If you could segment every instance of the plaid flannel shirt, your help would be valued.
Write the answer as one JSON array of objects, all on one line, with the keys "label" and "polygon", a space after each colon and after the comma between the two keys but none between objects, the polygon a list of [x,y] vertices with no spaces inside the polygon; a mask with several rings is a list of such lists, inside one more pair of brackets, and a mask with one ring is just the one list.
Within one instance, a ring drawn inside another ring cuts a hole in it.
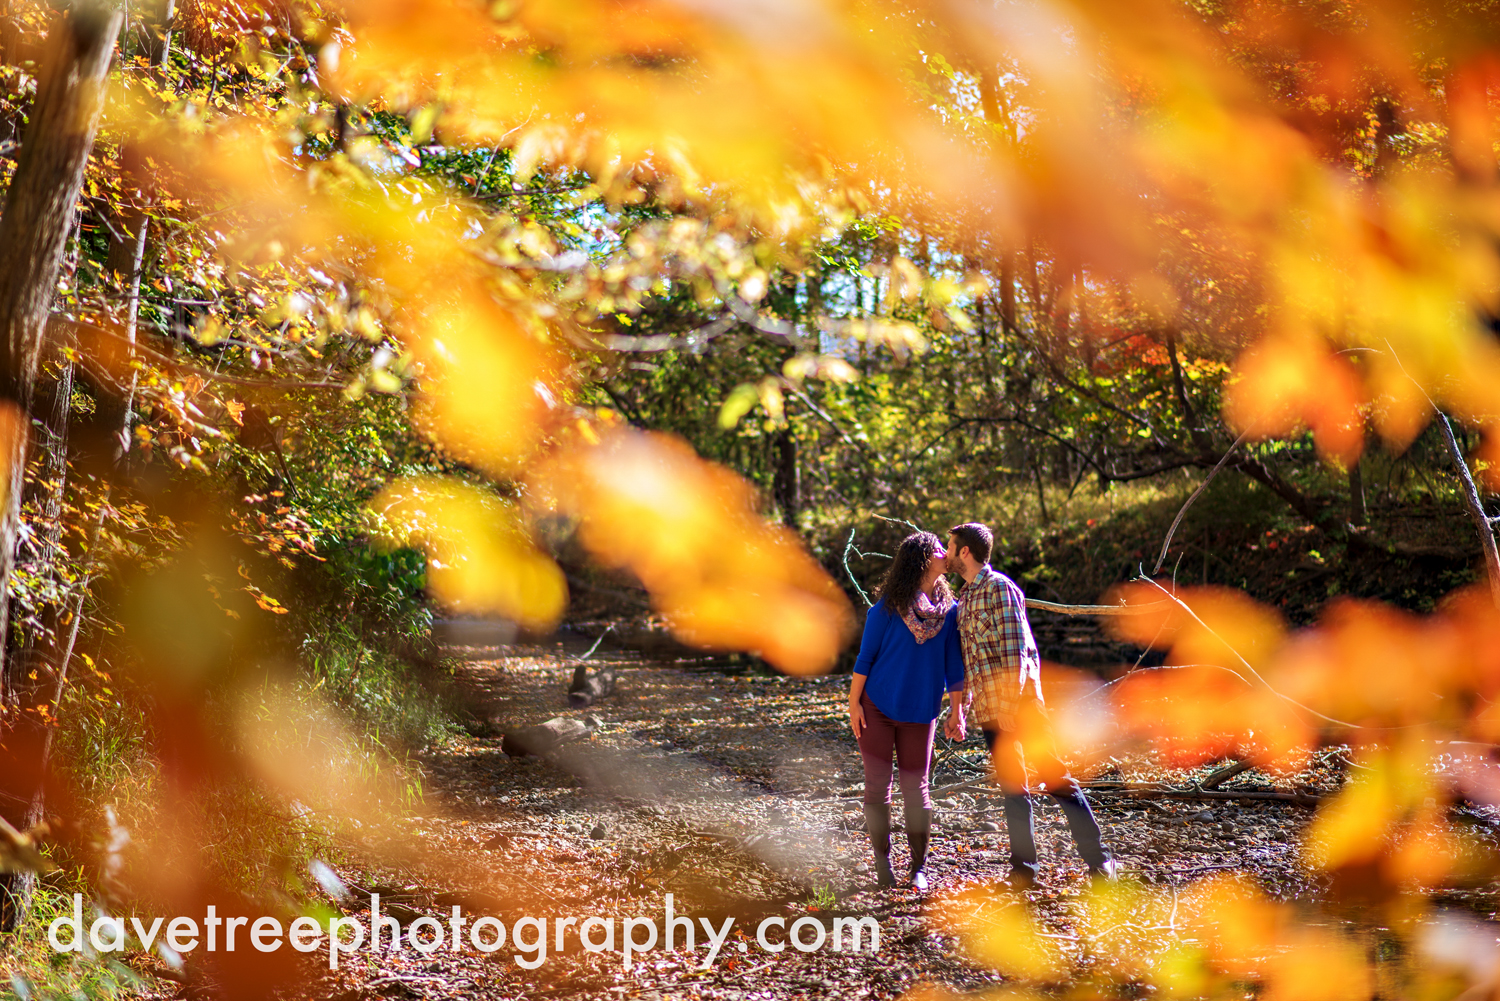
[{"label": "plaid flannel shirt", "polygon": [[967,688],[972,694],[970,717],[984,727],[1005,731],[1016,729],[1016,715],[1030,681],[1034,698],[1041,700],[1039,653],[1026,615],[1024,593],[1012,580],[986,565],[971,582],[966,583],[959,591],[958,624]]}]

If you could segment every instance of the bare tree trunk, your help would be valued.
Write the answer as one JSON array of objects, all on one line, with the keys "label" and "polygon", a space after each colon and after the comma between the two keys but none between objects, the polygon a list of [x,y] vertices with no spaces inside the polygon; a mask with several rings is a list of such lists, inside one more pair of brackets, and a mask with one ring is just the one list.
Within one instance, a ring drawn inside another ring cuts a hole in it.
[{"label": "bare tree trunk", "polygon": [[[44,610],[41,628],[29,630],[20,642],[18,673],[49,680],[39,692],[54,713],[62,698],[82,622],[84,606],[98,568],[91,563],[108,505],[102,501],[90,523],[80,558],[87,566],[70,591]],[[123,313],[127,343],[127,364],[133,360],[137,338],[141,280],[149,223],[147,209],[154,197],[155,187],[138,146],[127,144],[122,151],[123,175],[131,200],[115,221],[104,269],[121,283],[125,299]],[[47,485],[41,522],[48,548],[62,558],[61,535],[70,461],[77,449],[72,446],[70,399],[73,385],[74,362],[63,361],[45,427],[47,459],[42,479]],[[132,365],[124,394],[99,393],[99,425],[107,431],[100,468],[118,479],[127,475],[137,377]],[[143,25],[154,64],[164,59],[171,36],[164,31],[153,34],[150,22]],[[47,791],[44,783],[35,789],[27,818],[28,827],[43,821]],[[46,779],[55,728],[46,729],[37,770]],[[105,499],[115,483],[105,480]]]},{"label": "bare tree trunk", "polygon": [[998,80],[993,69],[982,70],[978,75],[978,85],[981,103],[981,110],[984,117],[989,124],[998,128],[1004,126],[1000,106],[998,91]]},{"label": "bare tree trunk", "polygon": [[[149,231],[149,209],[156,196],[155,179],[151,174],[138,147],[130,143],[121,152],[126,184],[133,190],[134,196],[111,239],[105,267],[123,281],[126,297],[126,330],[129,360],[133,360],[136,346],[142,272]],[[154,0],[155,16],[146,21],[150,64],[160,72],[170,57],[173,36],[172,25],[175,16],[175,0]],[[137,377],[133,366],[121,413],[106,415],[109,425],[120,427],[120,444],[113,457],[116,466],[123,466],[131,444],[131,425]],[[159,82],[165,82],[164,74],[158,72]]]},{"label": "bare tree trunk", "polygon": [[[130,199],[116,218],[106,261],[106,268],[121,278],[130,293],[138,292],[140,279],[139,268],[142,260],[147,237],[147,205],[150,199],[151,185],[143,155],[139,147],[133,143],[123,146],[121,153],[122,178]],[[133,324],[135,316],[133,307],[128,320]]]},{"label": "bare tree trunk", "polygon": [[[47,633],[48,645],[46,663],[54,665],[51,702],[54,706],[61,702],[83,617],[83,608],[98,568],[92,561],[108,507],[108,493],[91,521],[82,557],[89,565],[65,607],[61,606],[53,629]],[[46,789],[42,786],[29,807],[26,826],[33,826],[44,819]],[[40,758],[40,770],[44,776],[49,770],[51,753],[56,727],[49,727],[44,735]]]},{"label": "bare tree trunk", "polygon": [[[11,0],[0,0],[0,65],[15,65],[19,38],[19,21],[13,14]],[[16,111],[0,117],[0,147],[7,146],[14,137],[16,126]]]},{"label": "bare tree trunk", "polygon": [[998,75],[995,68],[991,66],[978,72],[978,83],[981,105],[981,111],[985,119],[999,134],[1007,147],[1013,147],[1016,140],[1016,126],[1010,108],[1000,91]]},{"label": "bare tree trunk", "polygon": [[[42,343],[70,227],[104,103],[105,80],[122,18],[118,7],[101,0],[78,0],[70,14],[52,23],[38,84],[38,90],[0,222],[0,408],[0,483],[4,498],[0,513],[0,637],[9,636],[9,606],[5,597],[15,563],[25,471],[29,417],[32,412]],[[4,732],[7,798],[2,809],[9,821],[25,823],[13,808],[18,800],[29,814],[34,791],[40,784],[39,763],[47,729],[34,707],[52,687],[18,672],[9,655],[0,667],[0,702],[7,710]],[[29,905],[30,876],[8,875],[0,879],[0,931],[14,928]]]},{"label": "bare tree trunk", "polygon": [[175,14],[175,0],[155,0],[155,17],[147,19],[144,24],[148,37],[148,52],[151,65],[158,68],[165,66],[171,50],[172,24]]},{"label": "bare tree trunk", "polygon": [[103,105],[105,79],[121,17],[119,11],[98,1],[79,3],[68,17],[54,23],[30,121],[0,221],[0,405],[11,412],[12,430],[0,447],[3,459],[4,507],[0,515],[0,594],[4,591],[12,568],[24,476],[26,420],[31,410],[43,337],[71,223]]},{"label": "bare tree trunk", "polygon": [[57,362],[60,373],[55,381],[40,388],[37,394],[37,408],[40,420],[33,422],[40,431],[38,444],[43,459],[36,482],[27,484],[27,494],[39,513],[40,530],[37,534],[39,559],[48,563],[56,562],[61,544],[63,504],[67,484],[69,417],[75,365],[72,361],[60,356]]},{"label": "bare tree trunk", "polygon": [[991,356],[991,350],[989,320],[983,297],[976,299],[975,308],[978,317],[977,332],[979,344],[979,360],[984,383],[987,409],[992,414],[996,412],[999,404],[999,394],[994,375],[994,367]]},{"label": "bare tree trunk", "polygon": [[1042,301],[1038,271],[1038,258],[1035,241],[1028,239],[1026,261],[1027,269],[1025,274],[1031,310],[1034,317],[1045,311],[1045,307]]},{"label": "bare tree trunk", "polygon": [[1357,457],[1348,469],[1348,480],[1350,495],[1350,507],[1349,516],[1350,524],[1357,527],[1367,525],[1368,515],[1364,487],[1362,479],[1361,462]]},{"label": "bare tree trunk", "polygon": [[[122,164],[127,190],[133,191],[131,201],[117,219],[106,260],[106,271],[121,282],[126,299],[124,314],[128,361],[133,361],[137,339],[141,278],[149,227],[148,207],[154,196],[154,184],[139,148],[128,143],[122,151]],[[109,462],[118,471],[125,470],[131,444],[132,414],[137,375],[132,364],[125,393],[117,397],[111,393],[101,400],[101,424],[115,432]]]},{"label": "bare tree trunk", "polygon": [[1038,498],[1039,512],[1043,525],[1051,525],[1051,518],[1047,508],[1045,494],[1045,486],[1039,457],[1033,457],[1032,470],[1036,485]]},{"label": "bare tree trunk", "polygon": [[[75,364],[59,354],[59,375],[55,382],[37,388],[38,444],[42,459],[35,479],[27,481],[25,503],[38,513],[29,546],[39,577],[48,577],[59,591],[65,582],[57,572],[66,557],[63,547],[63,518],[68,480],[68,453],[71,399]],[[41,728],[41,743],[31,768],[36,776],[31,789],[17,791],[31,794],[23,826],[30,827],[42,819],[45,767],[44,752],[53,728],[35,717],[56,715],[48,710],[55,705],[57,670],[53,654],[60,645],[63,612],[68,601],[64,598],[40,610],[40,623],[21,631],[12,630],[7,643],[6,657],[14,677],[19,679],[15,693],[21,715],[16,726],[33,737],[36,726]],[[20,746],[28,747],[30,742],[23,740]]]},{"label": "bare tree trunk", "polygon": [[1079,337],[1080,352],[1086,368],[1090,375],[1097,375],[1097,346],[1094,329],[1088,310],[1088,302],[1084,268],[1080,265],[1075,273],[1073,299],[1076,310],[1076,327]]},{"label": "bare tree trunk", "polygon": [[1014,251],[1006,250],[1001,254],[1001,317],[1003,329],[1008,333],[1013,333],[1016,329],[1016,312]]},{"label": "bare tree trunk", "polygon": [[775,442],[777,451],[773,485],[775,498],[782,512],[783,522],[789,529],[797,530],[797,519],[800,509],[800,473],[798,459],[798,441],[789,427],[780,433]]}]

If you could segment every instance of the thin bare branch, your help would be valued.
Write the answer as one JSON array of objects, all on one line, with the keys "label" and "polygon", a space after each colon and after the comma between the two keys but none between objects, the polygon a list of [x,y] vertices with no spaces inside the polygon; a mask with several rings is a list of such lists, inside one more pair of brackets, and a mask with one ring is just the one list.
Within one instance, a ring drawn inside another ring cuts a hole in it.
[{"label": "thin bare branch", "polygon": [[855,578],[849,565],[849,556],[851,551],[862,557],[869,555],[880,556],[884,554],[864,554],[854,546],[855,529],[851,528],[842,557],[846,573],[860,595],[867,605],[872,607],[874,603]]},{"label": "thin bare branch", "polygon": [[1500,608],[1500,551],[1494,533],[1494,522],[1485,513],[1479,493],[1466,459],[1456,439],[1449,419],[1417,380],[1407,371],[1388,339],[1385,344],[1397,366],[1424,396],[1437,414],[1440,426],[1457,474],[1462,484],[1465,505],[1478,533],[1483,551],[1487,575],[1494,604]]},{"label": "thin bare branch", "polygon": [[1203,492],[1235,450],[1246,440],[1251,431],[1247,430],[1241,434],[1181,507],[1165,536],[1158,559],[1152,571],[1153,575],[1159,573],[1169,549],[1173,537],[1188,509]]},{"label": "thin bare branch", "polygon": [[1166,595],[1169,600],[1177,605],[1210,635],[1219,641],[1239,662],[1252,678],[1269,692],[1289,705],[1301,710],[1327,723],[1342,727],[1354,729],[1364,729],[1358,725],[1337,719],[1321,713],[1279,692],[1231,645],[1216,631],[1206,623],[1183,601],[1156,581],[1148,577],[1140,578],[1149,583]]},{"label": "thin bare branch", "polygon": [[[133,349],[150,357],[154,364],[174,372],[195,374],[205,381],[281,390],[296,389],[346,389],[348,384],[344,381],[328,380],[304,380],[244,377],[221,373],[172,357],[138,342]],[[107,327],[55,313],[48,321],[49,332],[56,328],[81,328],[126,343],[126,336]]]},{"label": "thin bare branch", "polygon": [[1135,605],[1082,605],[1055,603],[1029,597],[1025,599],[1027,609],[1046,611],[1059,614],[1077,616],[1116,616],[1152,613],[1171,602],[1157,602]]}]

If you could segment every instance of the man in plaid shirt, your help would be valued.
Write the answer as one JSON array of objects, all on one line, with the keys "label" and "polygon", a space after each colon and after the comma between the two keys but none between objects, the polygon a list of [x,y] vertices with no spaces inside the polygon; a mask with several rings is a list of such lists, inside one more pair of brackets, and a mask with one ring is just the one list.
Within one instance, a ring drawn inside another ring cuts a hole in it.
[{"label": "man in plaid shirt", "polygon": [[1011,852],[1011,884],[1027,889],[1036,884],[1037,860],[1031,802],[1028,796],[1025,747],[1032,754],[1030,763],[1063,809],[1076,844],[1091,873],[1113,879],[1117,868],[1101,841],[1101,832],[1081,787],[1058,758],[1042,699],[1038,650],[1027,619],[1024,594],[1012,580],[988,566],[994,537],[985,525],[970,522],[951,528],[947,548],[948,569],[966,580],[959,592],[958,624],[968,698],[973,700],[967,716],[979,724],[991,755],[992,772],[1001,784]]}]

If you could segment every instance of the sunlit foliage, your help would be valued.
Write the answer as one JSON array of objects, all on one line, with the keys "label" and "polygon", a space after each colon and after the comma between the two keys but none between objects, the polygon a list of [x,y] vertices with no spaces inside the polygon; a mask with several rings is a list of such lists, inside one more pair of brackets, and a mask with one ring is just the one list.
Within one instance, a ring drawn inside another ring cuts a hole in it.
[{"label": "sunlit foliage", "polygon": [[[74,480],[59,541],[74,562],[55,574],[25,560],[12,582],[22,624],[40,607],[79,609],[102,550],[129,564],[118,646],[159,700],[152,723],[164,730],[174,796],[208,787],[221,768],[351,816],[388,791],[388,776],[345,787],[338,767],[350,744],[318,700],[200,715],[199,702],[256,686],[264,617],[288,614],[289,576],[343,539],[425,551],[427,592],[450,609],[501,613],[540,629],[563,614],[567,580],[536,538],[541,519],[567,518],[595,560],[638,577],[679,639],[705,648],[751,650],[786,672],[828,670],[853,632],[849,601],[795,538],[798,505],[783,473],[773,503],[660,428],[715,427],[717,459],[771,439],[784,456],[805,438],[852,457],[825,478],[873,510],[880,495],[933,489],[934,470],[887,460],[893,442],[942,440],[967,424],[1014,427],[1051,440],[1102,486],[1175,468],[1210,468],[1238,437],[1272,450],[1304,433],[1329,469],[1354,469],[1371,441],[1404,450],[1441,410],[1483,436],[1475,472],[1500,488],[1500,375],[1494,11],[1487,4],[1037,3],[304,2],[184,2],[165,64],[127,38],[85,197],[106,207],[81,225],[57,310],[95,395],[139,394],[130,448],[141,461],[212,486],[212,502],[181,496],[167,514],[115,496],[102,468]],[[1119,734],[1193,763],[1234,753],[1279,768],[1332,734],[1357,744],[1361,773],[1317,816],[1305,847],[1308,864],[1393,904],[1410,930],[1427,889],[1474,860],[1434,824],[1454,796],[1496,800],[1486,762],[1469,758],[1438,776],[1438,746],[1495,739],[1496,608],[1467,590],[1426,619],[1356,601],[1333,602],[1315,626],[1294,631],[1267,605],[1228,588],[1180,589],[1165,579],[1124,585],[1120,597],[1153,610],[1117,620],[1121,638],[1167,651],[1167,663],[1112,690]],[[1253,980],[1270,996],[1368,997],[1374,987],[1358,949],[1234,881],[1202,881],[1180,906],[1133,886],[1084,901],[1087,962],[1047,940],[1018,902],[978,889],[949,903],[976,958],[1030,984],[1143,985],[1177,996],[1228,996]],[[137,297],[99,267],[110,221],[131,207],[151,216],[153,258]],[[1331,521],[1256,452],[1234,462],[1314,524]],[[194,894],[190,828],[167,836],[181,898]],[[902,409],[916,369],[983,378],[935,378],[927,411]],[[36,63],[7,63],[7,109],[25,105]],[[647,432],[634,405],[671,391],[684,402]],[[388,435],[339,418],[388,406],[405,408]],[[285,749],[311,732],[325,767],[298,773]],[[17,30],[36,37],[46,21],[40,6],[21,4]],[[47,523],[44,498],[31,499],[30,524]]]}]

